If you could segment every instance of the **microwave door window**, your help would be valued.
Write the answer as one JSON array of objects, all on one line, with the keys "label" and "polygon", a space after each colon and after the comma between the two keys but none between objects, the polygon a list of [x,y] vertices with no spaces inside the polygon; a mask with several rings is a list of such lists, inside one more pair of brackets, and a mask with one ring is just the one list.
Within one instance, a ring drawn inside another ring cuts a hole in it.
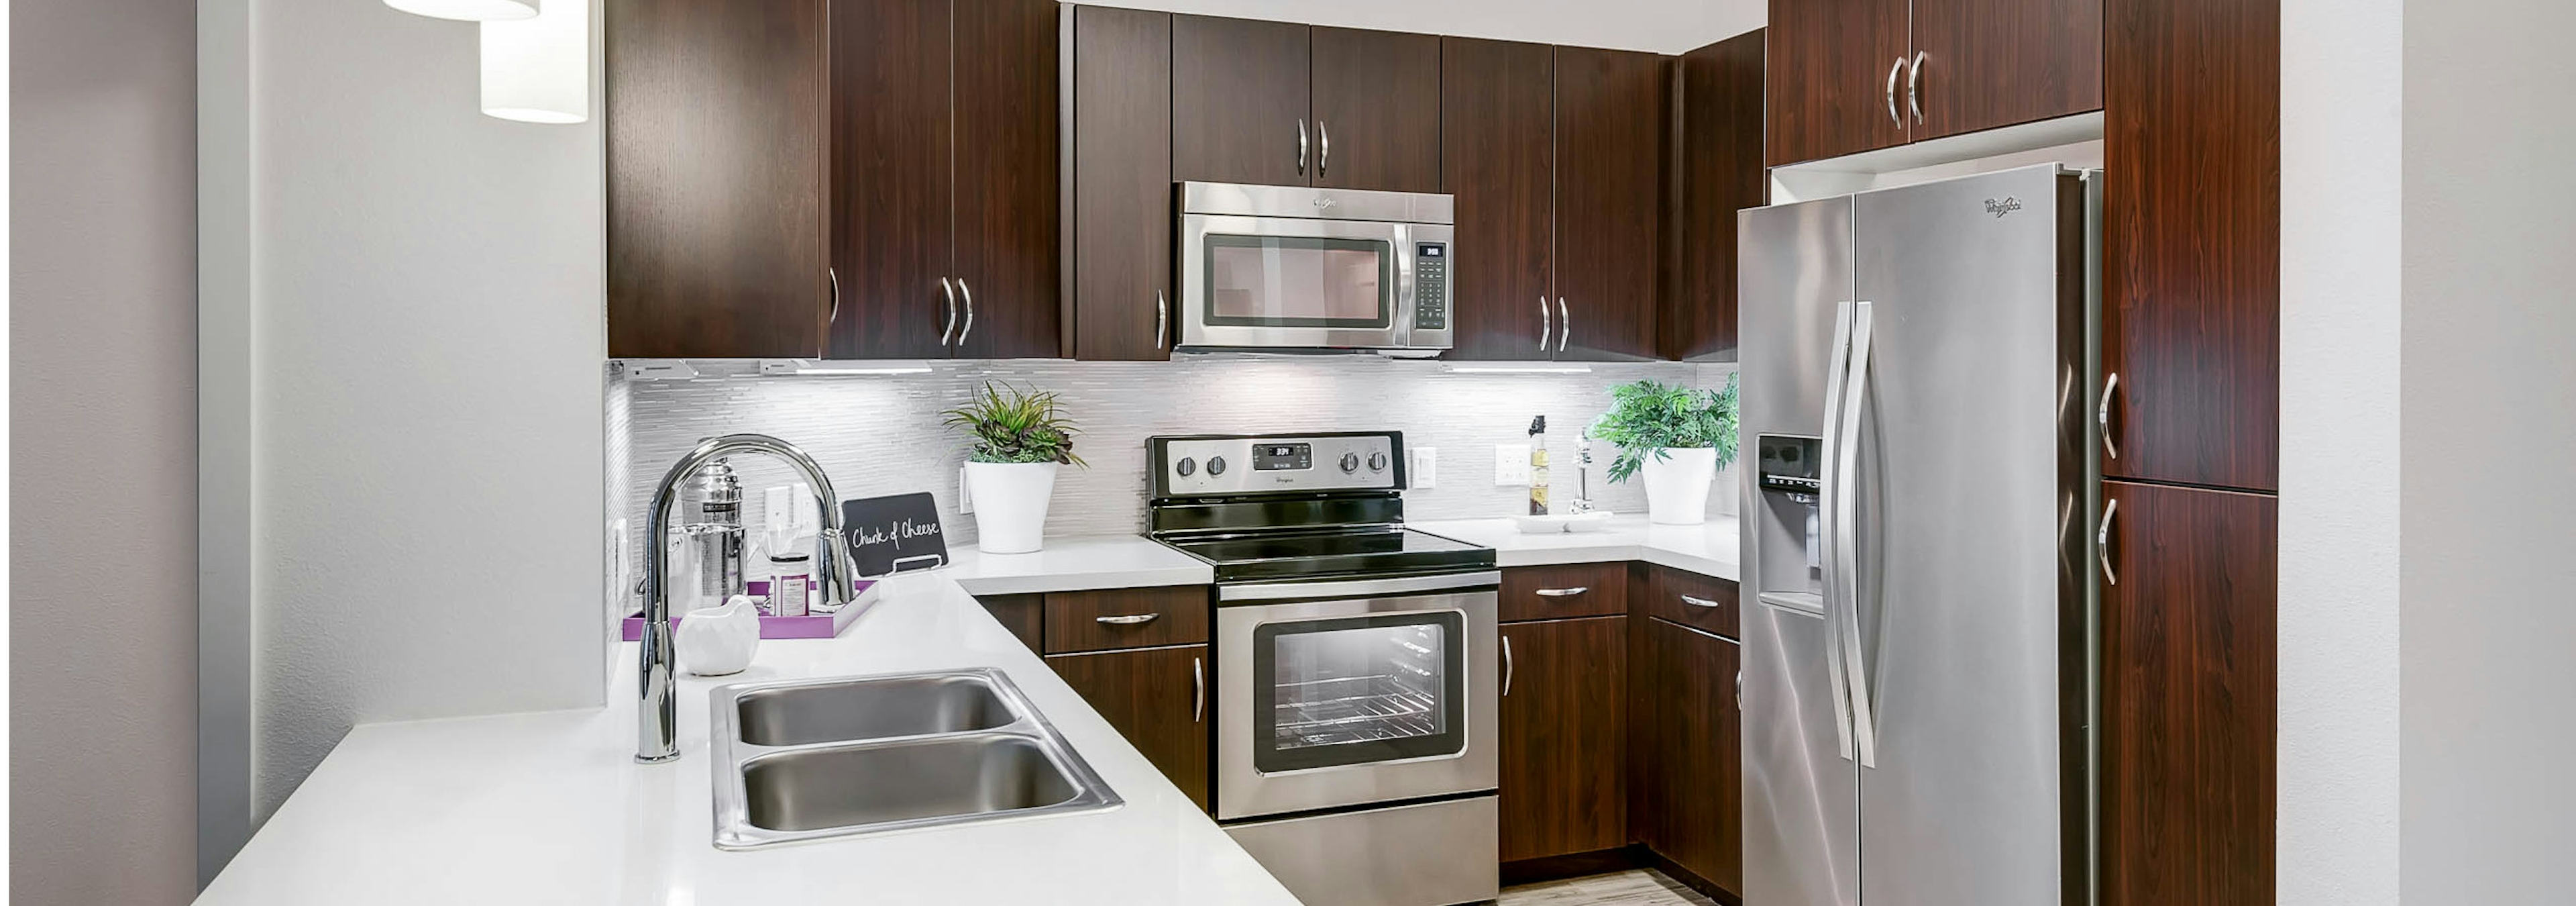
[{"label": "microwave door window", "polygon": [[1207,323],[1220,325],[1384,329],[1392,325],[1393,244],[1387,241],[1302,237],[1276,237],[1212,234],[1207,237]]},{"label": "microwave door window", "polygon": [[1255,681],[1268,686],[1268,701],[1255,712],[1255,767],[1266,773],[1457,754],[1465,742],[1463,620],[1455,611],[1351,618],[1265,625],[1255,631]]}]

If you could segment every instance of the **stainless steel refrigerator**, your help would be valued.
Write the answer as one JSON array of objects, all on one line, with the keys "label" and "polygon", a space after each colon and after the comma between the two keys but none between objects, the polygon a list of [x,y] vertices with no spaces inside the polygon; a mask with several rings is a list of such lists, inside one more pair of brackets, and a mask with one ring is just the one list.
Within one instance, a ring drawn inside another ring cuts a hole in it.
[{"label": "stainless steel refrigerator", "polygon": [[2047,165],[1740,212],[1739,261],[1742,439],[1754,467],[1743,469],[1742,586],[1751,605],[1743,614],[1744,899],[1749,906],[2033,906],[2090,902],[2092,650],[2093,382],[2097,193],[2085,174]]}]

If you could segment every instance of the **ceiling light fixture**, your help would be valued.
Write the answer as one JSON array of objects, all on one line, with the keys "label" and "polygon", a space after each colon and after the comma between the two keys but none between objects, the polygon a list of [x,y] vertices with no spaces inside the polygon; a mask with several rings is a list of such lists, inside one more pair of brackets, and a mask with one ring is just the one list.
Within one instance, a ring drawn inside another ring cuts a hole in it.
[{"label": "ceiling light fixture", "polygon": [[589,0],[546,0],[541,13],[512,21],[490,20],[481,24],[481,109],[486,115],[509,120],[550,124],[580,123],[589,119]]},{"label": "ceiling light fixture", "polygon": [[540,14],[538,0],[384,0],[387,6],[399,11],[435,18],[468,21],[499,21],[529,19]]}]

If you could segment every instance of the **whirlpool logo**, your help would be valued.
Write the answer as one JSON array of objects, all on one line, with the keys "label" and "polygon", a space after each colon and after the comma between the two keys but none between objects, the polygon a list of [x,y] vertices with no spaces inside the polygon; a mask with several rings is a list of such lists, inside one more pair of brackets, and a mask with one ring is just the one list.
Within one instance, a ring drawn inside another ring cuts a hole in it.
[{"label": "whirlpool logo", "polygon": [[2023,209],[2023,205],[2017,198],[2009,196],[2000,200],[1989,198],[1984,201],[1984,207],[1987,212],[1998,218]]}]

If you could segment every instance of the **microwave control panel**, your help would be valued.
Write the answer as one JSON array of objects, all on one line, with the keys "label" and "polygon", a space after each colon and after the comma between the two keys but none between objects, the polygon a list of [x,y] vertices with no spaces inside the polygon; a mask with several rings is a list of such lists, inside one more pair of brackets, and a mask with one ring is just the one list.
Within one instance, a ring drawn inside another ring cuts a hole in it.
[{"label": "microwave control panel", "polygon": [[1449,294],[1447,281],[1448,247],[1443,243],[1417,243],[1414,256],[1415,276],[1415,300],[1414,327],[1427,330],[1442,330],[1447,328],[1446,321]]}]

